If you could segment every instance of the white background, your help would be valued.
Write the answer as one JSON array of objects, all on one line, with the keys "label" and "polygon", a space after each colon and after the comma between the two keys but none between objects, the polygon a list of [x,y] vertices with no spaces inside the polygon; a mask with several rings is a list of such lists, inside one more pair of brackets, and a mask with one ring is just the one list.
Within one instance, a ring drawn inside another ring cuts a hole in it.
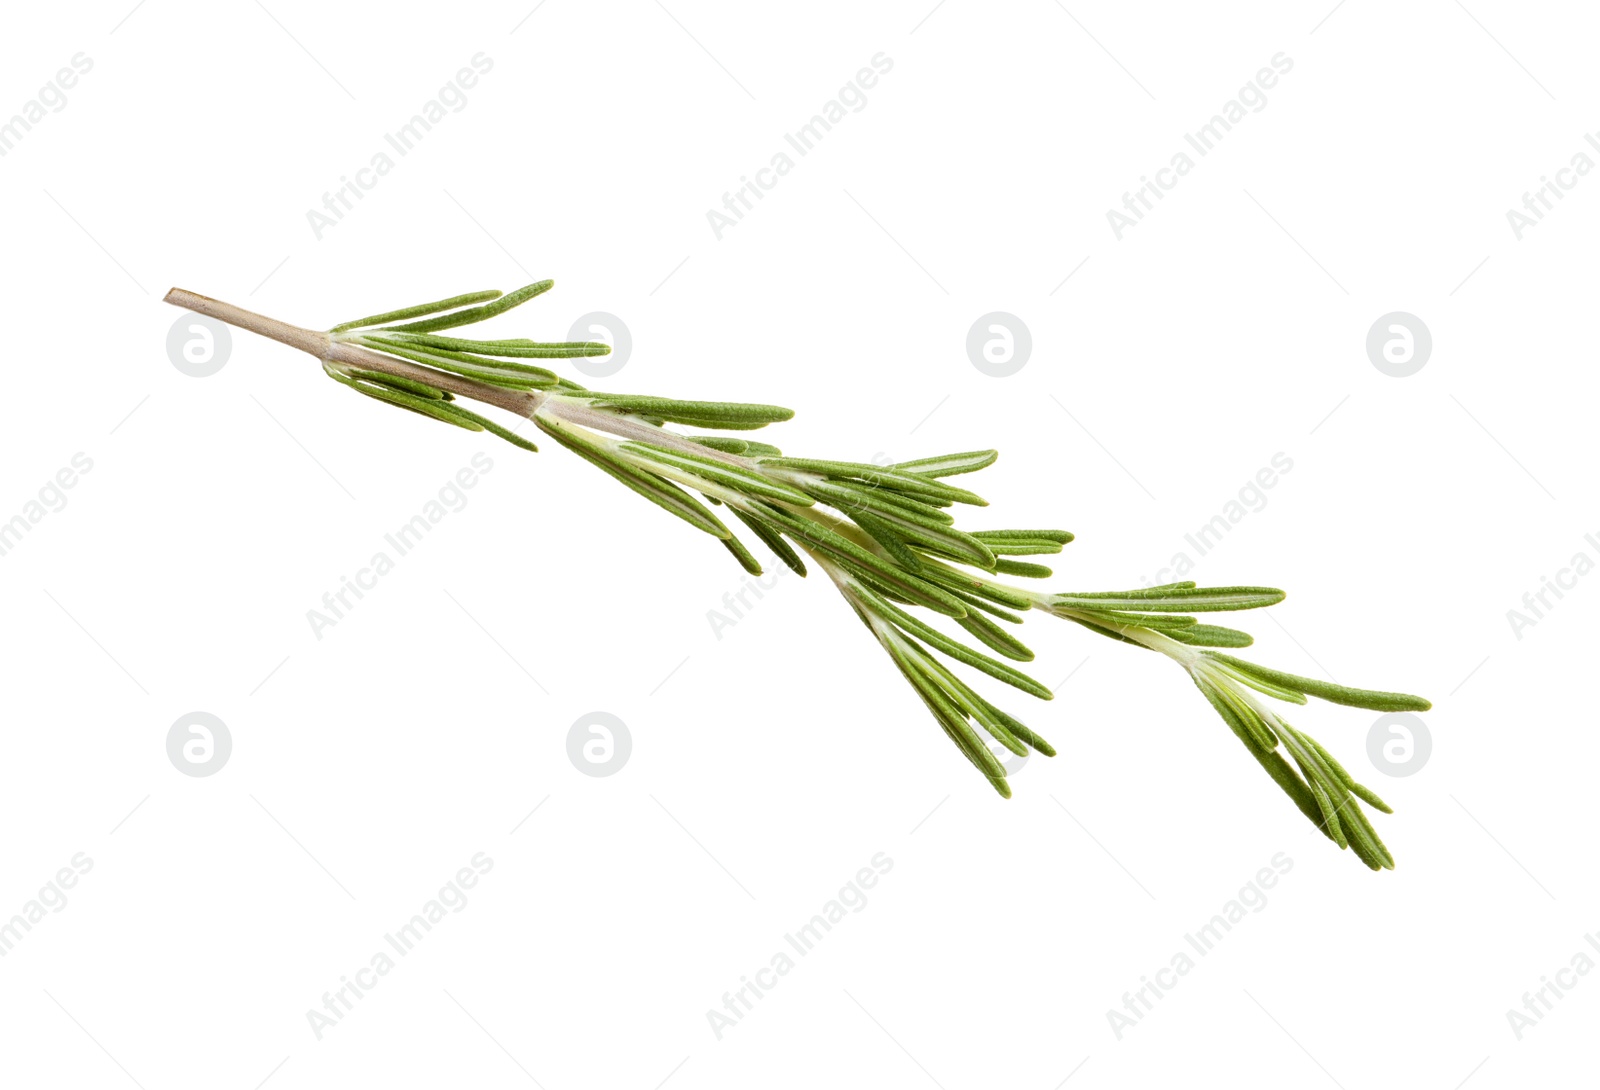
[{"label": "white background", "polygon": [[[1519,241],[1505,217],[1597,127],[1592,12],[1505,3],[1144,5],[1016,3],[721,5],[695,0],[433,6],[126,2],[8,9],[0,42],[0,116],[19,108],[80,52],[94,67],[0,162],[8,354],[0,517],[11,518],[80,451],[94,466],[0,563],[7,685],[0,918],[19,911],[80,851],[94,867],[0,962],[1,1080],[31,1087],[634,1086],[1153,1086],[1205,1077],[1240,1087],[1572,1086],[1587,1069],[1600,976],[1586,977],[1518,1040],[1506,1018],[1600,928],[1592,852],[1595,719],[1577,684],[1593,666],[1592,577],[1517,637],[1506,616],[1600,532],[1592,488],[1593,258],[1600,178],[1587,177]],[[1146,582],[1279,451],[1294,467],[1194,570],[1202,582],[1282,585],[1285,604],[1241,619],[1268,665],[1431,697],[1432,758],[1414,777],[1389,778],[1366,757],[1373,713],[1316,703],[1293,717],[1396,807],[1376,821],[1400,868],[1372,875],[1303,821],[1171,664],[1042,616],[1026,626],[1054,702],[1006,701],[1061,751],[1026,765],[1003,803],[954,751],[828,585],[786,576],[718,640],[707,618],[742,581],[725,551],[554,447],[536,455],[379,407],[327,382],[311,359],[243,332],[213,378],[187,378],[168,361],[173,284],[317,328],[389,306],[550,276],[557,289],[500,322],[501,335],[563,340],[577,315],[603,309],[627,322],[635,351],[608,389],[785,403],[799,415],[769,437],[794,453],[872,461],[1000,446],[970,527],[1061,526],[1079,533],[1056,567],[1059,589],[1116,589]],[[880,851],[894,863],[866,900],[720,1041],[706,1015]],[[318,1041],[306,1016],[479,851],[494,868],[412,954]],[[319,241],[305,216],[480,51],[494,63],[466,100]],[[319,641],[306,616],[481,450],[494,467],[427,539]],[[1280,52],[1294,69],[1137,227],[1117,240],[1105,216]],[[719,242],[705,216],[880,52],[894,65],[853,112]],[[1280,851],[1294,862],[1266,901],[1119,1040],[1107,1016]],[[973,320],[998,309],[1026,321],[1034,354],[1013,378],[979,374],[964,351]],[[234,752],[215,776],[181,776],[165,752],[168,727],[196,709],[226,721]],[[598,709],[629,725],[632,759],[611,778],[582,776],[566,756],[568,727]],[[1421,317],[1435,345],[1419,374],[1388,378],[1366,358],[1367,329],[1392,310]]]}]

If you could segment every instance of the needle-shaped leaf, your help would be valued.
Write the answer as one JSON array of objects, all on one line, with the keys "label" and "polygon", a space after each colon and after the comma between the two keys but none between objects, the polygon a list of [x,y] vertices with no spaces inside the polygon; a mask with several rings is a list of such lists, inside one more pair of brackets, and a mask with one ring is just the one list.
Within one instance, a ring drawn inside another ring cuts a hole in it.
[{"label": "needle-shaped leaf", "polygon": [[762,568],[760,564],[743,543],[734,534],[722,540],[724,545],[741,565],[748,574],[755,576],[762,575]]},{"label": "needle-shaped leaf", "polygon": [[884,599],[869,588],[857,583],[852,586],[851,592],[865,599],[872,609],[887,618],[904,631],[945,654],[1041,699],[1048,700],[1053,698],[1051,691],[1036,680],[1005,664],[983,655],[940,632]]},{"label": "needle-shaped leaf", "polygon": [[1050,545],[1062,546],[1074,540],[1074,536],[1071,532],[1060,530],[981,530],[973,533],[1000,552],[1011,546],[1022,546],[1035,544]]},{"label": "needle-shaped leaf", "polygon": [[887,467],[899,471],[916,473],[926,476],[941,477],[977,471],[994,463],[998,456],[998,450],[985,450],[951,454],[897,463]]},{"label": "needle-shaped leaf", "polygon": [[916,573],[922,571],[922,563],[893,526],[862,510],[846,512],[851,520],[878,543],[899,564],[909,572]]},{"label": "needle-shaped leaf", "polygon": [[1136,591],[1057,594],[1054,600],[1069,608],[1080,605],[1091,609],[1134,610],[1156,612],[1200,612],[1231,611],[1267,607],[1281,602],[1285,596],[1281,590],[1262,587],[1230,587],[1202,588],[1190,586],[1185,588],[1152,588]]},{"label": "needle-shaped leaf", "polygon": [[868,484],[893,487],[917,495],[938,498],[980,506],[987,506],[987,502],[973,493],[946,484],[930,477],[871,464],[786,457],[762,458],[762,464],[778,469],[785,469],[818,474],[827,477],[861,480]]},{"label": "needle-shaped leaf", "polygon": [[1053,574],[1053,570],[1046,566],[1034,563],[1016,561],[1001,557],[996,560],[993,570],[998,574],[1010,575],[1029,578],[1050,578]]},{"label": "needle-shaped leaf", "polygon": [[1227,627],[1202,624],[1195,624],[1190,626],[1163,630],[1163,634],[1170,638],[1192,646],[1240,648],[1251,646],[1254,641],[1248,633]]},{"label": "needle-shaped leaf", "polygon": [[661,467],[675,469],[726,485],[733,489],[766,499],[808,507],[815,501],[805,493],[756,473],[707,456],[683,452],[647,443],[630,441],[619,444],[618,449],[640,460]]},{"label": "needle-shaped leaf", "polygon": [[432,334],[397,333],[392,333],[392,339],[413,346],[474,353],[486,356],[517,358],[575,358],[605,356],[612,350],[603,342],[536,342],[524,340],[512,341],[486,341],[440,336]]},{"label": "needle-shaped leaf", "polygon": [[672,422],[729,429],[757,428],[791,419],[794,411],[780,406],[750,403],[694,401],[647,396],[600,394],[590,392],[582,396],[593,399],[595,405],[619,411],[644,414]]},{"label": "needle-shaped leaf", "polygon": [[390,331],[398,332],[421,333],[471,324],[488,319],[513,308],[547,291],[554,286],[554,281],[547,279],[523,287],[484,304],[402,325],[385,327]]},{"label": "needle-shaped leaf", "polygon": [[732,533],[712,513],[687,493],[669,481],[637,469],[612,457],[600,444],[584,439],[576,428],[547,418],[541,414],[534,417],[535,423],[554,439],[603,470],[634,491],[687,522],[719,539],[727,539]]},{"label": "needle-shaped leaf", "polygon": [[499,298],[502,294],[497,290],[487,290],[455,296],[434,302],[415,305],[340,324],[332,328],[329,332],[338,333],[353,329],[378,325],[436,313]]},{"label": "needle-shaped leaf", "polygon": [[1210,652],[1210,657],[1264,683],[1338,704],[1385,712],[1400,711],[1425,711],[1431,709],[1432,703],[1423,698],[1402,693],[1356,689],[1331,682],[1312,679],[1265,667],[1216,652]]},{"label": "needle-shaped leaf", "polygon": [[750,515],[736,507],[732,507],[733,514],[762,540],[786,566],[803,578],[808,574],[803,562],[784,538],[768,524]]}]

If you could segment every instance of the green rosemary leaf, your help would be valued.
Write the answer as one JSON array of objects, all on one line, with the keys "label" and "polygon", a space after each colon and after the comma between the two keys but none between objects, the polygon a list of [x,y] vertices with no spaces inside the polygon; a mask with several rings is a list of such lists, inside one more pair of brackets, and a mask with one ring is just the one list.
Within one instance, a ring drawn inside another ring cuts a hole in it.
[{"label": "green rosemary leaf", "polygon": [[420,333],[455,327],[485,320],[511,309],[549,290],[554,284],[554,280],[544,280],[525,286],[482,305],[403,325],[386,327],[387,331],[394,332]]},{"label": "green rosemary leaf", "polygon": [[969,616],[973,610],[978,610],[1015,625],[1024,623],[1023,617],[1011,612],[976,594],[972,594],[962,590],[946,586],[947,590],[969,607]]},{"label": "green rosemary leaf", "polygon": [[687,437],[698,444],[721,452],[736,455],[743,455],[747,453],[750,447],[749,441],[737,438],[716,436],[694,435]]},{"label": "green rosemary leaf", "polygon": [[1012,544],[1001,544],[983,535],[983,531],[973,532],[973,536],[979,538],[997,556],[1026,556],[1059,554],[1062,550],[1062,545],[1044,542],[1035,542]]},{"label": "green rosemary leaf", "polygon": [[1283,723],[1282,730],[1294,756],[1328,817],[1328,830],[1342,847],[1349,845],[1364,863],[1374,870],[1393,867],[1393,860],[1365,815],[1353,801],[1344,784],[1323,759],[1323,751],[1311,739]]},{"label": "green rosemary leaf", "polygon": [[443,391],[424,383],[407,378],[351,367],[346,367],[341,369],[351,377],[370,383],[387,386],[432,400],[445,400],[447,396]]},{"label": "green rosemary leaf", "polygon": [[[952,507],[956,501],[945,497],[909,491],[887,484],[880,484],[869,486],[876,492],[899,499],[909,500],[932,509],[944,509]],[[843,483],[842,479],[834,478],[835,483]]]},{"label": "green rosemary leaf", "polygon": [[998,574],[1004,574],[1030,578],[1050,578],[1053,574],[1053,569],[1043,565],[998,558],[993,569]]},{"label": "green rosemary leaf", "polygon": [[597,406],[624,412],[645,413],[665,420],[692,425],[739,429],[761,427],[771,423],[787,421],[793,417],[793,410],[766,404],[677,400],[650,396],[601,394],[592,392],[583,395],[593,399]]},{"label": "green rosemary leaf", "polygon": [[756,473],[711,458],[638,441],[626,441],[618,445],[618,449],[645,461],[691,473],[750,495],[800,506],[809,506],[814,502],[812,496]]},{"label": "green rosemary leaf", "polygon": [[952,529],[943,532],[931,531],[891,521],[916,548],[926,553],[933,553],[957,562],[992,572],[998,560],[987,548],[964,532]]},{"label": "green rosemary leaf", "polygon": [[494,372],[511,372],[539,379],[536,385],[561,387],[565,381],[554,372],[541,366],[521,363],[510,359],[496,359],[474,354],[439,348],[422,348],[398,338],[373,334],[360,336],[353,343],[397,355],[397,348],[414,355],[406,358],[427,357],[432,366],[447,368],[448,364],[437,361],[451,361]]},{"label": "green rosemary leaf", "polygon": [[1010,729],[1013,734],[1034,750],[1047,757],[1056,757],[1056,750],[1042,737],[1015,718],[994,705],[988,704],[990,712]]},{"label": "green rosemary leaf", "polygon": [[976,735],[966,718],[945,693],[923,669],[907,648],[909,641],[904,637],[892,633],[883,643],[902,672],[934,713],[936,719],[971,763],[981,771],[998,793],[1007,798],[1011,795],[1003,767]]},{"label": "green rosemary leaf", "polygon": [[763,458],[761,464],[773,467],[820,474],[827,477],[859,479],[869,484],[889,486],[918,495],[936,497],[978,506],[987,506],[987,502],[973,493],[948,485],[932,478],[871,464],[785,457]]},{"label": "green rosemary leaf", "polygon": [[[923,649],[916,647],[926,661],[926,668],[942,682],[946,693],[962,712],[974,721],[1007,749],[1018,756],[1027,756],[1027,748],[1000,719],[992,714],[993,707],[973,690]],[[916,648],[915,641],[907,640]]]},{"label": "green rosemary leaf", "polygon": [[[1321,826],[1341,849],[1349,847],[1349,841],[1340,821],[1337,809],[1323,784],[1315,777],[1310,775],[1302,762],[1302,774],[1306,775],[1308,783],[1321,815]],[[1299,753],[1293,755],[1299,764]]]},{"label": "green rosemary leaf", "polygon": [[919,578],[915,574],[905,573],[874,557],[874,564],[864,564],[848,556],[832,554],[832,562],[858,578],[864,579],[880,591],[895,594],[907,604],[923,606],[943,615],[958,618],[966,615],[967,606],[962,600]]},{"label": "green rosemary leaf", "polygon": [[1198,677],[1193,677],[1196,685],[1236,736],[1274,781],[1314,825],[1322,826],[1323,817],[1311,789],[1276,748],[1276,740],[1267,735],[1264,744],[1262,738],[1244,719],[1238,710],[1226,701],[1221,694]]},{"label": "green rosemary leaf", "polygon": [[1431,703],[1423,698],[1401,693],[1355,689],[1330,682],[1308,678],[1265,667],[1216,652],[1208,652],[1209,657],[1228,665],[1266,683],[1338,704],[1378,711],[1425,711],[1431,709]]},{"label": "green rosemary leaf", "polygon": [[839,564],[852,573],[880,580],[909,600],[953,617],[965,616],[966,608],[960,599],[915,574],[908,572],[881,558],[813,519],[806,518],[757,500],[761,515],[798,541],[826,552]]},{"label": "green rosemary leaf", "polygon": [[646,473],[612,458],[599,445],[586,442],[578,436],[574,429],[546,419],[542,414],[534,415],[535,424],[564,446],[578,454],[642,496],[694,526],[720,539],[727,539],[732,533],[712,513],[677,486],[653,474]]},{"label": "green rosemary leaf", "polygon": [[1364,802],[1381,812],[1387,814],[1392,814],[1393,810],[1384,800],[1362,784],[1353,782],[1349,786],[1350,791]]},{"label": "green rosemary leaf", "polygon": [[746,546],[734,535],[730,535],[729,537],[722,539],[724,545],[733,555],[748,574],[759,577],[762,573],[762,566],[748,550]]},{"label": "green rosemary leaf", "polygon": [[1058,530],[985,530],[973,532],[975,536],[984,541],[992,547],[997,546],[1005,547],[1038,544],[1053,544],[1059,547],[1073,541],[1075,536],[1070,532]]},{"label": "green rosemary leaf", "polygon": [[1291,703],[1303,705],[1307,702],[1306,697],[1299,691],[1267,681],[1249,671],[1237,669],[1225,664],[1218,663],[1215,668],[1245,685],[1268,696]]},{"label": "green rosemary leaf", "polygon": [[536,453],[539,449],[533,442],[487,418],[453,404],[442,404],[439,408],[440,412],[468,421],[516,446]]},{"label": "green rosemary leaf", "polygon": [[358,343],[363,347],[506,389],[526,390],[550,385],[549,381],[542,376],[497,365],[495,361],[485,361],[481,364],[460,361],[435,352],[411,348],[403,345],[374,338],[362,338]]},{"label": "green rosemary leaf", "polygon": [[730,454],[751,456],[774,455],[780,453],[778,448],[772,445],[735,437],[700,435],[693,435],[686,437],[698,444]]},{"label": "green rosemary leaf", "polygon": [[932,562],[925,576],[951,589],[956,589],[1014,609],[1026,610],[1032,607],[1032,599],[1021,593],[979,577],[952,569],[938,562]]},{"label": "green rosemary leaf", "polygon": [[950,526],[954,520],[947,512],[910,497],[887,489],[867,487],[852,481],[805,478],[803,487],[813,495],[842,511],[849,512],[859,508],[865,508],[895,516],[932,529],[940,529]]},{"label": "green rosemary leaf", "polygon": [[[1032,662],[1035,656],[1032,650],[979,612],[969,610],[966,616],[958,619],[958,623],[971,634],[993,650],[1015,661]],[[1022,618],[1011,615],[1010,619],[1015,623],[1022,623]]]},{"label": "green rosemary leaf", "polygon": [[741,521],[767,545],[790,569],[804,579],[807,573],[804,563],[780,534],[762,521],[735,507],[731,507],[732,512]]},{"label": "green rosemary leaf", "polygon": [[944,455],[897,463],[887,467],[897,471],[918,473],[925,476],[941,477],[977,471],[994,463],[998,456],[998,450],[986,450]]},{"label": "green rosemary leaf", "polygon": [[981,654],[952,639],[885,600],[869,588],[858,584],[852,587],[852,592],[865,598],[872,608],[910,635],[917,637],[935,649],[991,676],[1043,700],[1053,700],[1053,693],[1038,681],[1004,664]]},{"label": "green rosemary leaf", "polygon": [[[942,512],[916,510],[898,501],[887,501],[872,489],[846,488],[833,481],[803,480],[803,487],[813,495],[855,519],[864,514],[881,529],[886,526],[893,530],[893,535],[920,548],[946,555],[960,562],[992,569],[996,559],[981,542],[941,521]],[[920,571],[920,563],[913,558],[910,563],[897,553],[897,547],[885,544],[905,567]],[[869,530],[881,543],[885,543],[879,533]]]},{"label": "green rosemary leaf", "polygon": [[1349,824],[1353,824],[1356,833],[1351,837],[1352,845],[1369,868],[1375,871],[1381,869],[1394,870],[1395,860],[1376,832],[1367,816],[1352,802],[1341,812],[1349,815]]},{"label": "green rosemary leaf", "polygon": [[334,333],[408,319],[498,298],[502,295],[498,290],[487,290],[460,295],[430,303],[420,304],[344,323],[332,328],[329,332]]},{"label": "green rosemary leaf", "polygon": [[1111,639],[1149,650],[1145,645],[1115,630],[1089,619],[1087,615],[1068,614],[1067,618],[1096,633]]},{"label": "green rosemary leaf", "polygon": [[1123,626],[1147,628],[1168,635],[1175,630],[1196,626],[1197,622],[1194,617],[1178,614],[1149,614],[1107,609],[1092,609],[1080,607],[1074,611],[1087,614],[1108,627]]},{"label": "green rosemary leaf", "polygon": [[429,418],[471,431],[482,431],[481,425],[450,414],[445,411],[452,407],[443,401],[413,394],[387,384],[377,384],[355,379],[324,362],[324,372],[337,381],[373,399],[392,404]]},{"label": "green rosemary leaf", "polygon": [[1123,609],[1156,612],[1197,612],[1230,611],[1268,607],[1282,601],[1284,597],[1283,591],[1261,587],[1234,587],[1200,588],[1190,586],[1185,588],[1172,587],[1120,592],[1066,593],[1057,595],[1055,601],[1070,608],[1080,605],[1100,609]]},{"label": "green rosemary leaf", "polygon": [[1302,733],[1301,737],[1314,748],[1320,758],[1331,770],[1339,782],[1349,791],[1381,812],[1388,814],[1393,812],[1391,807],[1373,792],[1353,779],[1345,768],[1317,741]]},{"label": "green rosemary leaf", "polygon": [[418,347],[473,353],[487,356],[521,358],[578,358],[604,356],[610,353],[610,346],[602,342],[483,341],[426,334],[396,333],[393,338]]},{"label": "green rosemary leaf", "polygon": [[1278,741],[1271,729],[1254,708],[1232,691],[1226,688],[1201,684],[1201,688],[1216,709],[1237,733],[1247,737],[1253,745],[1262,750],[1271,750],[1277,747]]},{"label": "green rosemary leaf", "polygon": [[1241,648],[1253,645],[1253,638],[1247,633],[1227,627],[1201,624],[1195,624],[1191,626],[1163,630],[1163,634],[1170,638],[1192,646]]},{"label": "green rosemary leaf", "polygon": [[846,511],[849,518],[888,552],[893,559],[908,571],[915,573],[920,572],[922,565],[916,554],[909,549],[894,527],[862,510]]}]

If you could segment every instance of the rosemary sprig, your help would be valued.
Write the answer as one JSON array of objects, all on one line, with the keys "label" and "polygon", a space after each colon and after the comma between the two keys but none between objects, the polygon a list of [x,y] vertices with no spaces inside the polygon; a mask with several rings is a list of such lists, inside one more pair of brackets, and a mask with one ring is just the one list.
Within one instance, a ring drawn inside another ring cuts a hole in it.
[{"label": "rosemary sprig", "polygon": [[[1015,754],[1056,752],[1040,735],[984,697],[954,670],[963,666],[1046,701],[1052,691],[1013,665],[1034,655],[1011,631],[1032,610],[1060,617],[1106,637],[1160,653],[1178,664],[1262,768],[1326,836],[1376,871],[1394,863],[1360,804],[1388,814],[1389,806],[1354,779],[1321,745],[1283,720],[1262,698],[1303,705],[1308,697],[1380,711],[1427,710],[1430,702],[1411,695],[1349,688],[1261,666],[1223,653],[1252,643],[1242,630],[1200,622],[1195,615],[1266,608],[1284,599],[1279,589],[1245,586],[1203,588],[1190,581],[1121,592],[1051,593],[1012,585],[999,577],[1050,578],[1053,570],[1031,558],[1059,553],[1074,536],[1063,530],[962,530],[950,508],[987,505],[980,496],[945,479],[985,469],[997,459],[995,450],[961,452],[888,465],[787,457],[777,447],[738,436],[686,435],[667,425],[746,433],[791,418],[791,410],[766,404],[692,400],[592,391],[533,361],[598,356],[610,351],[603,343],[469,338],[440,332],[483,322],[551,289],[549,279],[509,292],[479,291],[377,314],[316,333],[177,288],[165,301],[293,345],[317,357],[330,378],[368,397],[467,430],[490,432],[528,450],[538,449],[529,439],[456,403],[463,396],[530,419],[539,431],[681,520],[721,541],[745,571],[760,575],[761,565],[712,507],[721,507],[802,577],[808,560],[828,576],[952,742],[1004,798],[1012,794],[1004,771],[979,732]],[[955,623],[965,640],[916,615],[920,608]]]}]

